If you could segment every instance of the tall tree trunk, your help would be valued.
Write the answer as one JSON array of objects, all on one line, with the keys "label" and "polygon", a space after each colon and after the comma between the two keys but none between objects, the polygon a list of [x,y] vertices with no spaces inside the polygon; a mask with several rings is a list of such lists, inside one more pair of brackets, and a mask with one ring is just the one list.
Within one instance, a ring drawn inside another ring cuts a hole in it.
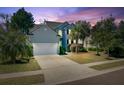
[{"label": "tall tree trunk", "polygon": [[11,56],[11,60],[14,65],[16,62],[16,57],[15,56]]},{"label": "tall tree trunk", "polygon": [[82,45],[84,48],[84,39],[82,39]]},{"label": "tall tree trunk", "polygon": [[109,47],[107,51],[108,57],[110,57],[109,49]]},{"label": "tall tree trunk", "polygon": [[76,53],[78,53],[78,39],[76,39]]},{"label": "tall tree trunk", "polygon": [[88,42],[86,37],[86,49],[88,52],[88,46],[87,48]]},{"label": "tall tree trunk", "polygon": [[99,52],[99,45],[97,43],[96,49],[96,53],[97,51],[96,55],[100,55]]}]

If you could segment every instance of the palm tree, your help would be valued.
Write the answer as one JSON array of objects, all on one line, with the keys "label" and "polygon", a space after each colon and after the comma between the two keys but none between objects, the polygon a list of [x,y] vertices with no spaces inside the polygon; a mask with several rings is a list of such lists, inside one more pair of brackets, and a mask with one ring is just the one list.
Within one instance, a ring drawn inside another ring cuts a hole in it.
[{"label": "palm tree", "polygon": [[82,41],[82,45],[84,45],[84,39],[88,36],[90,35],[90,30],[91,26],[89,22],[83,21],[77,21],[72,29],[70,36],[70,37],[72,40],[76,40],[76,52],[78,52],[78,40],[81,39]]},{"label": "palm tree", "polygon": [[0,29],[0,49],[1,57],[3,61],[7,61],[9,60],[11,62],[15,63],[18,57],[18,59],[21,59],[23,57],[29,57],[33,55],[32,52],[32,46],[29,41],[28,37],[18,29],[18,30],[13,29],[10,24],[12,24],[8,22],[10,22],[9,19],[8,19],[2,15],[1,18],[3,19],[5,28],[8,28],[6,29]]},{"label": "palm tree", "polygon": [[77,22],[72,29],[70,35],[71,40],[76,40],[76,51],[78,54],[78,42],[80,35],[80,26]]},{"label": "palm tree", "polygon": [[32,51],[31,46],[29,42],[27,42],[27,36],[26,36],[22,33],[21,32],[13,31],[12,30],[8,32],[4,32],[3,36],[4,36],[3,38],[1,34],[0,37],[0,42],[1,46],[0,47],[1,47],[2,59],[4,60],[9,59],[11,63],[12,62],[15,63],[17,58],[21,59],[23,57],[30,57],[32,55]]},{"label": "palm tree", "polygon": [[[86,39],[86,37],[88,37],[90,35],[90,29],[91,29],[91,26],[89,22],[86,21],[78,21],[77,24],[79,24],[79,27],[80,29],[79,28],[80,36],[79,39],[81,39],[82,40],[82,43],[84,47],[84,40]],[[87,43],[86,44],[87,44]],[[87,45],[86,46],[87,46]]]}]

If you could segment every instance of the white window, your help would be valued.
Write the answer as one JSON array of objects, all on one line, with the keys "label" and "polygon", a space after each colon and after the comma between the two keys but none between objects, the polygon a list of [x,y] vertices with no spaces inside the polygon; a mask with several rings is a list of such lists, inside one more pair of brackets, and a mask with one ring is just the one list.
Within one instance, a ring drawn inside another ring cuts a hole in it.
[{"label": "white window", "polygon": [[71,29],[69,29],[69,35],[71,33]]},{"label": "white window", "polygon": [[76,40],[74,40],[74,43],[76,43]]},{"label": "white window", "polygon": [[69,39],[69,44],[71,44],[71,39]]},{"label": "white window", "polygon": [[58,35],[62,36],[62,31],[60,29],[58,32]]}]

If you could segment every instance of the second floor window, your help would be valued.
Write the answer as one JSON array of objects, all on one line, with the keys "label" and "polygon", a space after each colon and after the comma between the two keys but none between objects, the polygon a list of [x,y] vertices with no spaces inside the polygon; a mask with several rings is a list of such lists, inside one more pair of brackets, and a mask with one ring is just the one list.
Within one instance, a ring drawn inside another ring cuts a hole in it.
[{"label": "second floor window", "polygon": [[67,36],[69,34],[69,30],[67,28]]}]

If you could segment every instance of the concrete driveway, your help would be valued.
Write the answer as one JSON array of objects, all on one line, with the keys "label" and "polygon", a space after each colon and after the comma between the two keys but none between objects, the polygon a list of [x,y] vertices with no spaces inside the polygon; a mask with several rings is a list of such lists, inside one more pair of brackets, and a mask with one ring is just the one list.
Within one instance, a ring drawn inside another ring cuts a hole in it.
[{"label": "concrete driveway", "polygon": [[94,72],[96,72],[96,70],[91,69],[86,66],[81,65],[66,58],[62,56],[56,55],[46,55],[44,56],[36,56],[36,58],[38,62],[41,67],[44,74],[45,79],[45,83],[43,84],[57,84],[59,83],[66,82],[74,80],[78,78],[80,79],[80,76],[85,75],[85,76]]}]

